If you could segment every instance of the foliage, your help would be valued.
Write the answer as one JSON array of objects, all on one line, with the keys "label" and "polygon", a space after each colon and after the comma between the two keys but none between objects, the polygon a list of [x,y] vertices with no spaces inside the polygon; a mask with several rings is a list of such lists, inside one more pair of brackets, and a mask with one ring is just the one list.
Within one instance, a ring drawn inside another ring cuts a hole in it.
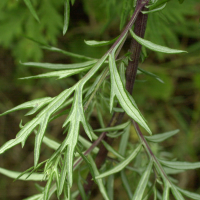
[{"label": "foliage", "polygon": [[[155,43],[139,37],[132,31],[132,27],[139,13],[144,5],[146,6],[147,1],[136,7],[133,13],[133,2],[124,0],[123,3],[123,11],[121,15],[121,30],[124,25],[128,16],[132,13],[132,17],[118,37],[111,41],[86,41],[86,44],[92,46],[99,46],[112,44],[108,51],[100,58],[94,58],[65,51],[42,43],[42,47],[50,51],[55,51],[84,61],[72,64],[63,64],[28,62],[23,62],[22,65],[55,70],[47,73],[23,78],[23,79],[44,78],[57,77],[61,79],[71,76],[75,74],[79,74],[79,80],[73,85],[63,91],[55,97],[46,97],[29,101],[22,104],[1,114],[1,116],[22,109],[33,108],[25,115],[33,115],[33,119],[28,122],[24,125],[20,124],[21,130],[17,133],[16,138],[8,141],[0,148],[0,153],[3,153],[9,149],[20,143],[24,146],[27,139],[31,133],[35,133],[34,158],[34,166],[21,175],[17,172],[11,172],[1,168],[0,173],[24,180],[42,180],[46,181],[46,186],[42,189],[41,193],[26,199],[49,199],[56,192],[57,198],[72,199],[79,193],[86,199],[86,196],[81,179],[84,174],[89,171],[98,187],[104,199],[113,199],[113,187],[108,187],[114,180],[116,172],[121,175],[121,179],[127,192],[129,199],[149,199],[152,194],[155,198],[171,199],[170,190],[176,199],[184,199],[183,195],[193,199],[199,199],[200,195],[189,192],[178,187],[170,175],[178,173],[188,169],[195,169],[200,167],[200,163],[179,162],[167,159],[155,154],[151,149],[152,143],[158,143],[163,141],[176,134],[177,130],[151,136],[152,133],[147,122],[140,111],[134,99],[126,90],[124,71],[131,54],[127,52],[119,57],[118,56],[122,49],[123,44],[126,40],[129,33],[133,38],[145,48],[161,53],[173,54],[182,53],[186,51],[173,49],[160,45],[159,40]],[[52,17],[57,5],[58,8],[62,3],[53,3],[53,1],[45,1],[45,3],[39,3],[35,1],[24,1],[32,15],[28,15],[30,19],[25,22],[26,13],[19,23],[31,24],[31,28],[35,27],[41,31],[47,28],[46,38],[41,33],[30,32],[38,41],[45,40],[54,41],[56,43],[55,39],[61,26],[59,14]],[[102,149],[97,148],[96,141],[101,141],[100,135],[94,134],[100,132],[108,132],[108,136],[112,138],[121,138],[118,151],[104,141],[102,141],[106,148],[115,155],[113,162],[117,164],[114,166],[107,160],[101,169],[98,169],[94,160],[94,156],[88,155],[94,148],[93,155]],[[66,137],[60,144],[44,136],[49,123],[66,114],[66,119],[63,124],[64,131]],[[116,111],[125,112],[131,120],[121,125],[105,128],[104,121],[102,115],[103,110],[110,114]],[[163,9],[163,13],[169,1],[161,1],[152,0],[148,6],[149,10],[144,13],[154,16]],[[42,142],[55,150],[51,157],[41,163],[39,161]],[[63,33],[66,33],[69,23],[69,4],[75,2],[67,0],[64,3],[64,18]],[[98,118],[101,125],[101,129],[94,130],[90,121],[91,114],[95,109],[98,110]],[[128,140],[131,128],[133,126],[138,137],[138,144],[134,145],[128,150]],[[131,181],[127,176],[129,171],[139,177],[137,179],[135,188],[131,187]],[[74,185],[73,180],[76,173],[78,174],[78,186],[79,190],[75,191],[71,194]],[[138,72],[148,75],[162,82],[160,77],[144,70],[140,69]],[[82,126],[90,142],[80,136],[80,127]],[[139,125],[151,135],[145,137],[140,130]],[[5,36],[5,47],[7,42],[10,42],[14,36]],[[108,2],[108,10],[112,9],[109,6],[115,5],[115,0]],[[22,9],[18,5],[22,2],[17,2],[12,5],[16,9]],[[153,31],[149,31],[150,37],[156,37]],[[169,27],[167,28],[169,35],[173,35]],[[27,9],[23,8],[24,13],[30,12]],[[23,34],[18,26],[18,34]],[[150,17],[149,24],[154,21]],[[121,108],[117,107],[117,102],[120,104]],[[40,27],[36,22],[40,20]],[[14,19],[9,19],[12,24]],[[35,7],[38,7],[38,11],[35,11]],[[43,17],[49,18],[43,21]],[[178,38],[172,37],[174,41]],[[143,50],[143,61],[145,54]],[[74,161],[75,156],[79,157]],[[159,187],[163,188],[162,193]],[[134,164],[130,165],[134,159]],[[39,173],[42,168],[43,173]],[[83,159],[84,163],[80,164]],[[2,3],[2,7],[6,5]]]}]

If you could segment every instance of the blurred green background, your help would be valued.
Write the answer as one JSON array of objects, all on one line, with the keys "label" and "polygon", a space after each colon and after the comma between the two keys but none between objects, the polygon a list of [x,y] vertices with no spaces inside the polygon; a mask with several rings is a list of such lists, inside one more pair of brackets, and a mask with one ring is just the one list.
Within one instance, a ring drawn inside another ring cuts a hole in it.
[{"label": "blurred green background", "polygon": [[[49,96],[53,97],[76,81],[76,77],[61,80],[49,79],[18,80],[18,78],[46,72],[48,70],[35,69],[20,65],[20,62],[33,61],[60,63],[70,63],[79,61],[55,52],[49,52],[41,48],[39,44],[27,39],[27,37],[45,44],[49,44],[72,52],[98,58],[105,53],[108,47],[95,48],[85,45],[83,40],[111,40],[120,33],[119,23],[121,18],[121,28],[124,24],[125,20],[129,15],[119,17],[123,10],[132,13],[128,6],[117,0],[102,1],[94,0],[77,0],[71,8],[69,29],[66,35],[62,36],[63,16],[63,0],[47,0],[42,1],[36,0],[32,1],[40,19],[40,24],[32,16],[23,1],[7,0],[0,0],[0,7],[0,113],[26,101],[41,97]],[[144,75],[139,75],[134,89],[133,96],[146,119],[153,133],[160,133],[176,129],[180,129],[179,133],[174,137],[162,143],[162,150],[171,152],[178,160],[196,162],[200,160],[200,60],[200,2],[195,0],[186,0],[182,5],[174,0],[169,2],[164,10],[158,13],[149,14],[147,29],[145,38],[155,43],[173,48],[187,50],[188,54],[174,55],[166,55],[147,51],[148,57],[140,67],[159,76],[165,83],[163,84],[152,78]],[[0,167],[18,171],[25,170],[33,165],[33,137],[31,135],[22,151],[20,144],[0,156]],[[37,193],[33,182],[14,181],[0,174],[0,200],[22,199]],[[14,138],[19,129],[19,123],[23,117],[23,122],[29,121],[29,117],[24,117],[24,110],[0,117],[0,146],[8,140]],[[200,193],[200,170],[184,172],[175,177],[179,180],[178,186]],[[62,122],[59,118],[48,126],[47,134],[51,137],[62,140]],[[43,145],[41,151],[41,160],[48,158],[52,151]],[[129,48],[130,38],[125,44],[125,49]],[[120,186],[116,185],[116,190],[120,191]]]}]

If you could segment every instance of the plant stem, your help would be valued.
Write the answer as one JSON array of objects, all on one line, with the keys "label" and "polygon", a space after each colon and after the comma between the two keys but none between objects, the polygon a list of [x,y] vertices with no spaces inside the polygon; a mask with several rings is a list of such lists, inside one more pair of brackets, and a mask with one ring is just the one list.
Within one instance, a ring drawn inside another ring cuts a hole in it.
[{"label": "plant stem", "polygon": [[[126,70],[126,88],[129,93],[132,94],[133,87],[135,82],[137,72],[139,61],[141,51],[141,47],[143,47],[134,39],[131,40],[130,51],[131,53],[130,58],[127,69]],[[135,23],[134,29],[134,33],[139,36],[139,37],[144,38],[146,27],[148,15],[145,15],[140,12]],[[145,6],[142,10],[146,10]]]},{"label": "plant stem", "polygon": [[161,177],[162,175],[163,180],[167,180],[171,186],[172,184],[167,175],[163,169],[163,168],[160,163],[157,159],[153,152],[152,151],[146,140],[141,131],[138,124],[133,119],[132,122],[136,131],[136,132],[144,147],[146,151],[149,156],[150,159],[153,159],[154,162],[157,167],[157,169],[160,173]]},{"label": "plant stem", "polygon": [[[128,66],[126,72],[126,88],[129,93],[132,93],[133,88],[135,81],[137,69],[138,67],[141,50],[141,45],[134,40],[136,39],[132,39],[130,47],[131,57],[131,61],[129,61]],[[135,23],[135,25],[134,32],[140,37],[144,37],[146,27],[147,19],[147,15],[142,14],[141,11],[147,9],[144,7],[149,1],[150,0],[143,1],[145,0],[138,0],[136,8],[134,13],[130,21],[125,28],[121,35],[125,32],[131,28],[134,22],[133,19],[137,16]],[[102,143],[99,149],[100,149],[95,160],[96,165],[99,170],[100,168],[105,161],[108,151]],[[117,113],[115,112],[112,117],[108,125],[108,127],[113,126],[115,126],[121,123],[124,115],[126,113]],[[114,138],[110,138],[106,136],[107,132],[103,132],[97,140],[95,141],[96,143],[91,146],[87,151],[87,155],[95,146],[99,144],[99,143],[103,138],[110,146],[112,143]],[[92,190],[94,184],[91,173],[89,173],[86,180],[88,184],[84,184],[84,190],[86,194],[93,191]],[[77,200],[82,200],[82,198],[80,194],[77,198]],[[117,43],[117,40],[110,49],[114,48]],[[118,38],[119,41],[122,38]]]}]

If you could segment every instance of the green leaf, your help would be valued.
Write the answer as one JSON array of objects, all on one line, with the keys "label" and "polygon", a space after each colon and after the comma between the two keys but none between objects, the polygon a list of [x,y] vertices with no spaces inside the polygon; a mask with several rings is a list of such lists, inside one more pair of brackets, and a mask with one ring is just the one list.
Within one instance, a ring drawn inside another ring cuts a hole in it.
[{"label": "green leaf", "polygon": [[[101,179],[97,179],[99,180],[96,180],[100,191],[105,200],[110,200],[107,193],[103,183],[103,180]],[[92,166],[93,169],[96,177],[99,175],[99,172],[94,161],[90,155],[88,157]]]},{"label": "green leaf", "polygon": [[74,87],[65,90],[56,97],[53,98],[53,99],[48,106],[41,111],[37,116],[27,123],[24,126],[18,133],[15,139],[12,139],[5,143],[0,149],[0,154],[1,154],[12,147],[20,143],[22,143],[22,147],[23,147],[27,138],[35,128],[39,125],[39,129],[35,138],[34,158],[34,162],[35,166],[37,165],[39,158],[41,144],[43,139],[46,128],[51,115],[57,110],[57,108],[61,106],[67,98],[68,97],[70,96],[74,89]]},{"label": "green leaf", "polygon": [[41,46],[41,48],[54,52],[62,53],[62,54],[72,57],[81,59],[90,60],[94,60],[94,58],[88,57],[83,55],[77,54],[63,50],[56,47],[48,46]]},{"label": "green leaf", "polygon": [[138,66],[138,70],[145,74],[154,78],[160,82],[163,83],[165,82],[158,76],[154,74],[143,69],[139,67]]},{"label": "green leaf", "polygon": [[108,56],[108,52],[102,56],[95,64],[92,68],[81,81],[81,83],[84,85],[92,76],[93,78],[93,76],[97,71],[97,69],[98,71],[100,67],[105,63]]},{"label": "green leaf", "polygon": [[164,181],[164,189],[163,196],[162,200],[169,200],[169,196],[170,186],[168,181]]},{"label": "green leaf", "polygon": [[[154,200],[157,200],[158,193],[156,187],[154,186],[153,190],[154,196]],[[159,199],[162,199],[160,193],[159,195]]]},{"label": "green leaf", "polygon": [[168,167],[163,167],[163,168],[167,175],[168,174],[176,174],[184,172],[184,170],[177,169],[173,169]]},{"label": "green leaf", "polygon": [[54,173],[52,173],[49,178],[47,182],[43,193],[44,195],[43,200],[48,200],[49,198],[50,187],[53,180]]},{"label": "green leaf", "polygon": [[137,36],[130,28],[130,32],[133,38],[139,43],[149,49],[154,51],[159,52],[171,54],[182,53],[187,52],[185,51],[173,49],[170,49],[170,48],[158,45],[144,39],[139,37],[140,36]]},{"label": "green leaf", "polygon": [[126,151],[127,146],[129,138],[130,127],[130,123],[124,130],[124,132],[121,138],[119,146],[119,153],[124,156]]},{"label": "green leaf", "polygon": [[35,172],[34,166],[33,166],[28,169],[22,172],[14,181],[21,179],[19,178],[21,177],[25,174],[27,174],[29,175],[25,178],[27,179],[32,173],[33,175],[34,170]]},{"label": "green leaf", "polygon": [[78,140],[80,123],[82,123],[83,126],[86,133],[91,140],[92,140],[91,131],[91,129],[87,121],[86,121],[83,109],[82,103],[82,99],[83,85],[79,82],[74,86],[75,88],[74,101],[69,115],[67,119],[64,123],[63,126],[69,125],[68,135],[67,136],[60,146],[53,155],[52,155],[47,164],[51,163],[54,158],[65,150],[65,161],[64,166],[65,164],[66,168],[63,168],[62,173],[62,178],[61,178],[58,190],[58,191],[59,196],[62,192],[64,185],[64,181],[67,176],[68,183],[70,187],[72,186],[73,178],[73,161],[74,151]]},{"label": "green leaf", "polygon": [[[66,176],[67,172],[73,173],[74,172],[70,170],[72,169],[68,169],[70,168],[70,164],[73,163],[73,159],[74,149],[76,147],[72,148],[69,146],[67,146],[65,150],[64,157],[63,165],[62,166],[60,176],[59,183],[58,192],[58,196],[60,196],[63,190],[64,185],[66,178]],[[68,173],[69,180],[68,180],[70,184],[69,185],[70,188],[72,185],[72,173],[70,176]]]},{"label": "green leaf", "polygon": [[24,77],[19,79],[32,79],[43,78],[58,77],[58,79],[66,78],[67,77],[71,76],[75,74],[77,74],[81,72],[85,71],[91,68],[93,66],[88,66],[90,67],[86,67],[75,69],[64,70],[51,72],[38,75],[34,76]]},{"label": "green leaf", "polygon": [[79,193],[79,191],[77,190],[73,192],[72,191],[71,198],[72,199],[76,199]]},{"label": "green leaf", "polygon": [[[92,140],[91,129],[91,128],[86,120],[85,115],[83,110],[82,99],[83,86],[81,83],[76,85],[74,101],[72,107],[72,109],[66,121],[64,122],[63,127],[70,123],[70,127],[76,128],[72,126],[77,126],[78,128],[78,124],[81,122],[88,137]],[[74,130],[76,130],[75,128]]]},{"label": "green leaf", "polygon": [[200,168],[200,162],[193,162],[195,163],[185,162],[172,161],[168,161],[160,160],[159,158],[159,160],[163,165],[168,167],[171,168],[175,169],[184,170],[195,169]]},{"label": "green leaf", "polygon": [[82,178],[80,172],[78,174],[78,183],[77,183],[80,194],[82,198],[82,200],[87,200],[87,198],[83,185],[82,181],[83,183]]},{"label": "green leaf", "polygon": [[70,11],[70,5],[69,1],[71,0],[64,0],[64,23],[63,30],[63,34],[64,36],[67,31],[69,25]]},{"label": "green leaf", "polygon": [[26,39],[30,40],[40,45],[41,48],[49,51],[61,53],[68,56],[81,59],[88,60],[94,60],[94,58],[89,57],[82,55],[74,53],[64,50],[61,49],[56,47],[51,46],[43,42],[41,42],[33,38],[26,36],[23,37],[28,38]]},{"label": "green leaf", "polygon": [[[87,149],[90,147],[91,147],[92,143],[90,142],[80,135],[79,134],[79,138],[78,139],[81,144]],[[97,147],[96,147],[91,151],[96,154],[99,152],[99,148]]]},{"label": "green leaf", "polygon": [[128,180],[124,171],[123,169],[121,172],[121,179],[127,193],[129,197],[129,199],[132,199],[133,194],[132,193]]},{"label": "green leaf", "polygon": [[93,130],[96,132],[105,132],[116,131],[125,129],[129,124],[130,126],[130,121],[128,121],[124,123],[116,126],[103,128]]},{"label": "green leaf", "polygon": [[108,73],[108,68],[106,68],[101,72],[102,73],[98,75],[92,85],[91,84],[85,96],[85,98],[86,98],[93,93],[95,93],[104,79],[106,75],[107,77]]},{"label": "green leaf", "polygon": [[101,104],[98,104],[97,102],[96,107],[98,120],[100,124],[100,125],[103,129],[105,126],[104,119],[103,121],[102,109]]},{"label": "green leaf", "polygon": [[88,40],[84,40],[85,43],[90,46],[104,46],[114,43],[118,38],[119,37],[112,39],[114,40],[106,41],[102,41]]},{"label": "green leaf", "polygon": [[126,70],[125,63],[123,62],[121,62],[119,68],[119,73],[123,84],[125,87],[126,81]]},{"label": "green leaf", "polygon": [[87,165],[91,174],[93,179],[95,183],[97,183],[95,178],[95,174],[90,162],[86,156],[79,150],[78,146],[76,146],[76,149]]},{"label": "green leaf", "polygon": [[123,134],[125,132],[121,131],[120,132],[114,131],[116,132],[107,133],[106,135],[111,138],[117,138]]},{"label": "green leaf", "polygon": [[54,98],[48,97],[44,97],[46,98],[41,98],[26,102],[19,105],[1,114],[0,115],[1,116],[2,116],[15,111],[29,108],[33,107],[33,109],[29,111],[26,115],[30,115],[35,113],[36,112],[45,105],[51,102],[51,100],[52,102]]},{"label": "green leaf", "polygon": [[110,175],[118,172],[125,168],[136,156],[141,149],[142,148],[142,144],[140,144],[125,160],[121,162],[111,169],[103,173],[98,176],[96,176],[96,179],[100,179]]},{"label": "green leaf", "polygon": [[34,18],[39,22],[40,22],[40,21],[36,12],[33,6],[32,5],[30,0],[24,0],[24,1],[26,5],[29,9]]},{"label": "green leaf", "polygon": [[43,194],[37,194],[35,195],[34,195],[24,199],[22,200],[42,200],[43,198]]},{"label": "green leaf", "polygon": [[159,8],[161,6],[166,3],[170,1],[171,0],[159,0],[157,1],[151,5],[145,6],[147,7],[151,9],[151,10]]},{"label": "green leaf", "polygon": [[114,54],[110,54],[112,55],[109,55],[109,62],[111,81],[111,88],[110,107],[110,113],[113,107],[114,99],[115,95],[116,96],[121,106],[128,115],[133,119],[138,122],[141,126],[145,128],[147,132],[149,132],[151,135],[151,131],[147,125],[143,117],[135,105],[131,96],[124,87],[123,83],[122,83],[121,79],[117,70],[115,61]]},{"label": "green leaf", "polygon": [[[60,117],[61,116],[68,114],[69,114],[70,110],[70,108],[68,109],[66,109],[61,112],[58,114],[54,115],[50,118],[50,122]],[[64,103],[61,107],[60,107],[55,111],[57,112],[61,110],[65,107],[66,107],[67,103],[68,105],[72,103],[73,98],[69,98],[71,99],[68,99],[68,101]]]},{"label": "green leaf", "polygon": [[102,140],[102,142],[108,151],[115,155],[115,156],[121,160],[122,160],[126,159],[109,145],[109,144]]},{"label": "green leaf", "polygon": [[173,136],[179,132],[178,128],[177,130],[172,131],[160,134],[158,134],[151,136],[145,136],[145,137],[148,141],[157,143],[162,142],[167,139]]},{"label": "green leaf", "polygon": [[94,60],[91,60],[93,61],[82,62],[84,63],[68,64],[60,64],[44,63],[39,63],[33,62],[21,63],[22,65],[27,66],[36,67],[50,69],[60,70],[69,69],[75,69],[79,68],[88,67],[96,63],[98,61]]},{"label": "green leaf", "polygon": [[[43,180],[44,174],[40,173],[42,174],[36,173],[32,173],[28,178],[26,177],[30,174],[28,173],[26,173],[22,175],[19,179],[19,180],[28,181],[39,181]],[[20,176],[21,172],[18,172],[5,169],[0,167],[0,173],[8,177],[15,179]]]},{"label": "green leaf", "polygon": [[[27,177],[27,178],[33,174],[33,173],[38,171],[39,169],[40,171],[40,167],[41,168],[43,164],[47,162],[47,160],[45,160],[43,161],[36,166],[37,167],[34,166],[30,168],[25,171],[26,172],[30,171]],[[26,174],[24,172],[20,174],[15,180],[17,180],[24,174]],[[47,180],[45,178],[45,176],[44,174],[43,180]],[[32,171],[29,170],[33,169],[32,170]]]},{"label": "green leaf", "polygon": [[181,194],[173,184],[171,187],[171,189],[172,193],[176,199],[177,200],[185,200]]},{"label": "green leaf", "polygon": [[153,161],[151,159],[147,167],[140,180],[135,192],[133,197],[132,200],[141,200],[143,196],[145,189],[148,183],[149,178],[152,170],[153,165]]},{"label": "green leaf", "polygon": [[128,0],[123,0],[123,6],[120,19],[120,29],[121,31],[124,26],[126,22],[128,16],[130,12],[131,6],[131,4],[132,2]]},{"label": "green leaf", "polygon": [[[43,193],[41,194],[33,195],[33,196],[23,199],[24,200],[44,200],[44,194]],[[55,183],[51,188],[49,192],[49,200],[50,198],[51,197],[54,192],[55,194],[55,192],[57,189]]]},{"label": "green leaf", "polygon": [[60,144],[57,142],[45,136],[44,135],[43,142],[44,143],[49,147],[55,150],[59,148]]},{"label": "green leaf", "polygon": [[110,175],[108,178],[107,183],[106,187],[107,185],[107,192],[108,196],[110,199],[111,200],[115,199],[113,198],[114,196],[114,175]]},{"label": "green leaf", "polygon": [[159,7],[154,9],[150,9],[149,11],[142,11],[143,14],[147,14],[152,13],[163,10],[166,6],[167,4],[168,3],[164,3],[163,5]]},{"label": "green leaf", "polygon": [[184,190],[178,187],[176,187],[182,194],[192,199],[199,200],[200,199],[200,195],[192,192],[190,192],[186,190]]}]

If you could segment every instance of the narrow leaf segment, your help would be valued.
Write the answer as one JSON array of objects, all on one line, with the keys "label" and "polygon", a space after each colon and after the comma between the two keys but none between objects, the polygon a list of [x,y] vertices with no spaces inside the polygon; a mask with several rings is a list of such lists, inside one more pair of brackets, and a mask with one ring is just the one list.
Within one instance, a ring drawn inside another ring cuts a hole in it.
[{"label": "narrow leaf segment", "polygon": [[51,72],[38,75],[34,76],[32,76],[21,78],[19,79],[32,79],[43,78],[58,77],[58,79],[66,78],[67,77],[74,75],[87,70],[91,68],[93,66],[88,66],[90,67],[85,67],[74,69],[65,70],[55,71]]},{"label": "narrow leaf segment", "polygon": [[145,137],[148,141],[158,143],[158,142],[162,142],[167,139],[173,136],[179,132],[179,130],[173,130],[175,131],[165,132],[167,133],[158,134],[151,136],[145,136]]},{"label": "narrow leaf segment", "polygon": [[114,101],[114,97],[116,96],[119,101],[120,104],[126,113],[133,119],[138,122],[141,126],[145,128],[147,132],[149,132],[151,135],[151,131],[145,121],[142,115],[138,110],[136,106],[133,102],[133,100],[129,93],[125,89],[118,72],[117,69],[115,61],[114,54],[110,54],[109,57],[109,63],[111,78],[111,88],[110,107],[110,111],[112,110]]},{"label": "narrow leaf segment", "polygon": [[66,32],[67,32],[69,24],[70,12],[70,0],[64,0],[64,23],[63,30],[63,34],[64,36]]},{"label": "narrow leaf segment", "polygon": [[133,38],[139,43],[149,49],[153,51],[165,53],[172,54],[183,53],[187,51],[173,49],[166,47],[155,44],[142,38],[141,38],[138,36],[130,29],[130,32]]},{"label": "narrow leaf segment", "polygon": [[73,178],[73,160],[75,148],[78,140],[80,123],[82,123],[83,126],[86,133],[90,139],[91,140],[92,140],[91,131],[90,127],[87,121],[86,121],[83,109],[82,102],[82,95],[83,85],[80,83],[76,85],[75,90],[75,97],[70,114],[69,115],[63,126],[65,126],[69,125],[69,128],[68,133],[66,138],[48,161],[47,166],[53,161],[55,157],[64,151],[65,151],[65,157],[63,165],[66,167],[62,167],[61,173],[62,175],[60,179],[58,191],[59,196],[62,193],[66,177],[67,175],[68,179],[68,183],[70,187],[72,186]]},{"label": "narrow leaf segment", "polygon": [[24,0],[25,3],[29,9],[34,18],[39,22],[40,22],[39,18],[33,6],[32,5],[31,1],[29,0]]},{"label": "narrow leaf segment", "polygon": [[[103,180],[101,179],[97,179],[99,180],[96,180],[101,193],[105,200],[110,200],[110,198],[109,198],[103,183]],[[98,177],[99,173],[99,172],[94,161],[91,156],[89,156],[89,160],[90,162],[96,177]]]},{"label": "narrow leaf segment", "polygon": [[96,180],[97,179],[103,178],[107,176],[118,172],[125,168],[137,155],[140,150],[141,150],[142,146],[142,144],[140,144],[132,153],[130,156],[120,163],[113,168],[103,173],[98,176],[96,176]]},{"label": "narrow leaf segment", "polygon": [[136,190],[132,199],[133,200],[141,200],[142,198],[146,187],[151,173],[153,165],[153,160],[150,160],[150,162],[147,167],[140,180]]},{"label": "narrow leaf segment", "polygon": [[88,61],[80,63],[72,64],[61,64],[45,63],[38,63],[34,62],[20,63],[25,66],[29,66],[41,68],[51,69],[58,70],[74,69],[80,68],[87,67],[92,65],[96,63],[98,61],[96,60],[91,60],[93,61]]}]

